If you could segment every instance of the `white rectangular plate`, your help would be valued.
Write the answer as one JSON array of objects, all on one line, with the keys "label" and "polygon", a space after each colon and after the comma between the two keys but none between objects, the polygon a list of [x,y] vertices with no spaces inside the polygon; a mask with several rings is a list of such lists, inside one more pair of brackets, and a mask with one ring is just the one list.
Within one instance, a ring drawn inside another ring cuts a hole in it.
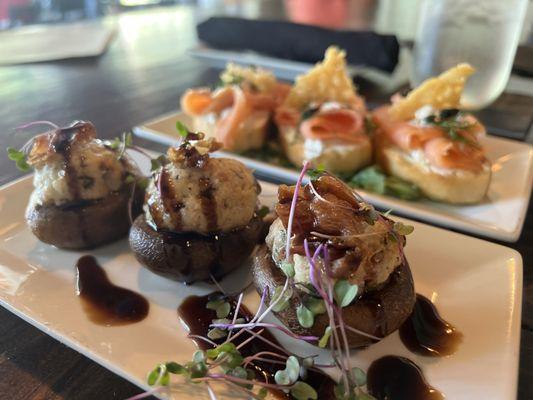
[{"label": "white rectangular plate", "polygon": [[[489,136],[483,139],[488,158],[492,161],[492,180],[485,200],[477,205],[453,205],[426,200],[416,201],[405,201],[396,198],[358,190],[369,202],[385,210],[390,209],[397,213],[454,229],[504,241],[511,242],[518,240],[522,229],[529,202],[533,180],[533,145],[500,138]],[[190,119],[182,112],[173,112],[151,120],[133,129],[136,135],[168,145],[176,143],[177,138],[175,124],[179,120],[188,125]],[[220,152],[225,156],[235,158],[256,170],[263,176],[273,178],[291,183],[295,183],[300,172],[229,153]]]},{"label": "white rectangular plate", "polygon": [[[85,315],[75,291],[75,262],[83,253],[60,250],[40,242],[29,232],[24,220],[24,210],[32,188],[30,176],[0,187],[0,304],[45,332],[142,388],[149,389],[145,383],[146,373],[159,362],[173,360],[181,363],[189,360],[195,348],[178,322],[176,309],[187,295],[206,294],[215,288],[204,283],[187,286],[159,277],[140,266],[131,253],[126,239],[90,252],[99,260],[114,283],[140,293],[150,301],[149,317],[140,322],[125,326],[105,327],[93,324]],[[429,382],[450,399],[509,399],[516,397],[519,348],[522,282],[522,259],[514,250],[477,239],[410,221],[416,229],[409,238],[406,253],[411,265],[417,291],[432,300],[445,318],[457,327],[464,335],[464,340],[455,355],[438,359],[412,355],[402,344],[397,333],[364,350],[352,353],[353,364],[366,369],[371,362],[381,356],[391,354],[408,357],[421,366]],[[209,398],[200,384],[192,387],[184,384],[167,396],[174,399]],[[319,354],[322,361],[328,361],[328,352],[276,336],[298,354]],[[223,286],[244,287],[249,280],[248,269],[244,267],[222,280]],[[261,201],[270,206],[275,200],[276,186],[263,183]],[[259,295],[249,289],[244,301],[250,309],[255,310]],[[218,392],[224,392],[224,387],[217,387]]]}]

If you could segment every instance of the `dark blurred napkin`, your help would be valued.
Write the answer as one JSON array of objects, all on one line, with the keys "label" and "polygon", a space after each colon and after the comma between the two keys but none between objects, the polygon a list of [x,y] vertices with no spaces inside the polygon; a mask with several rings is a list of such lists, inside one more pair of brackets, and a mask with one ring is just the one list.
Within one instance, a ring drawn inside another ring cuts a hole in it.
[{"label": "dark blurred napkin", "polygon": [[284,59],[310,63],[321,61],[328,46],[335,45],[346,50],[348,63],[358,66],[371,67],[391,73],[397,65],[399,52],[399,43],[394,35],[381,35],[374,32],[333,30],[312,26],[280,21],[252,20],[228,17],[213,17],[197,25],[198,38],[211,47],[230,50],[249,50]]}]

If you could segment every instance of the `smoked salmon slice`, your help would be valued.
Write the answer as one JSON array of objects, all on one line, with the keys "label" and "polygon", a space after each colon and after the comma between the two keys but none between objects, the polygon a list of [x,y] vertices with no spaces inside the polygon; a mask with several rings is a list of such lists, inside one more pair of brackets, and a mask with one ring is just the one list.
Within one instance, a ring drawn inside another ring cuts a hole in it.
[{"label": "smoked salmon slice", "polygon": [[437,167],[447,169],[459,169],[477,172],[481,171],[486,161],[485,155],[478,143],[479,138],[485,134],[485,127],[474,117],[468,114],[464,119],[469,125],[469,129],[459,129],[454,132],[460,139],[453,139],[444,128],[437,126],[417,126],[408,121],[396,120],[389,115],[389,106],[383,106],[374,111],[373,115],[374,121],[378,127],[378,135],[382,135],[395,145],[407,152],[415,150],[422,150],[428,162]]},{"label": "smoked salmon slice", "polygon": [[345,142],[356,143],[367,139],[363,133],[364,123],[364,117],[360,112],[348,109],[332,109],[325,111],[319,111],[313,116],[305,120],[301,123],[300,130],[302,134],[305,138],[323,140],[339,140]]}]

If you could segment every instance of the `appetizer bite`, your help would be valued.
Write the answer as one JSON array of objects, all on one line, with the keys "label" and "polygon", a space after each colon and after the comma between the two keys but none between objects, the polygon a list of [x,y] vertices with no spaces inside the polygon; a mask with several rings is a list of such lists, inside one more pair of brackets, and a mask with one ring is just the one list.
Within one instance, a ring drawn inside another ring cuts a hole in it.
[{"label": "appetizer bite", "polygon": [[[280,186],[275,209],[278,217],[271,226],[265,243],[254,258],[253,281],[259,293],[265,293],[271,304],[276,303],[272,309],[280,320],[295,334],[307,336],[327,336],[332,334],[332,328],[341,322],[346,328],[346,340],[350,348],[365,346],[381,339],[397,329],[410,316],[415,300],[414,286],[409,266],[404,256],[405,234],[412,232],[412,227],[394,221],[376,211],[350,188],[340,180],[327,173],[319,173],[305,186],[299,187],[305,168],[296,186]],[[333,292],[335,303],[330,300]]]},{"label": "appetizer bite", "polygon": [[[8,148],[10,158],[16,161],[18,166],[32,167],[34,171],[34,188],[26,212],[26,220],[34,235],[41,241],[65,249],[85,249],[108,243],[126,235],[130,226],[130,215],[135,216],[141,212],[144,192],[136,183],[141,177],[140,171],[130,158],[123,152],[125,147],[114,142],[107,142],[97,139],[95,127],[91,122],[77,121],[64,128],[57,127],[32,139],[20,152]],[[29,156],[25,158],[25,149],[29,149]]]},{"label": "appetizer bite", "polygon": [[206,88],[197,88],[186,90],[181,99],[181,108],[185,114],[192,118],[192,130],[204,132],[208,138],[214,138],[222,144],[225,150],[241,152],[262,147],[265,142],[268,132],[268,128],[273,111],[283,101],[289,90],[289,85],[278,82],[272,73],[259,68],[246,68],[230,63],[220,77],[221,86],[213,90]]},{"label": "appetizer bite", "polygon": [[426,81],[405,96],[395,95],[391,105],[378,108],[373,114],[373,119],[377,128],[375,134],[375,151],[377,160],[387,173],[417,185],[426,196],[434,200],[452,203],[476,203],[483,199],[488,189],[491,176],[491,165],[480,143],[480,139],[487,134],[484,127],[473,115],[461,110],[461,95],[467,78],[475,71],[469,64],[460,64],[437,77]]},{"label": "appetizer bite", "polygon": [[335,47],[331,47],[326,50],[324,60],[304,75],[299,76],[283,104],[277,109],[275,118],[281,143],[286,155],[294,165],[300,166],[307,159],[315,165],[322,165],[328,170],[335,173],[345,173],[354,172],[370,163],[372,155],[371,141],[366,132],[366,107],[363,99],[357,95],[355,88],[346,70],[345,52]]},{"label": "appetizer bite", "polygon": [[130,245],[138,261],[153,272],[174,280],[190,283],[200,280],[218,279],[239,266],[250,255],[261,235],[262,229],[262,220],[257,214],[259,186],[250,170],[236,160],[223,158],[211,158],[209,154],[221,147],[213,138],[205,139],[201,133],[186,133],[184,140],[178,147],[171,147],[161,160],[161,165],[155,170],[148,185],[144,213],[136,219],[130,231]]}]

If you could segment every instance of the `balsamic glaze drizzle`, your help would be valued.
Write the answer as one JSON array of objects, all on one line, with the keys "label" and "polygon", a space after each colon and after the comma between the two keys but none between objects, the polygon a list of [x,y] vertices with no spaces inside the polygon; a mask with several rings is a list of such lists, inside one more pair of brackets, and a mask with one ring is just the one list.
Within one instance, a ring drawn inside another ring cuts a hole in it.
[{"label": "balsamic glaze drizzle", "polygon": [[426,380],[420,368],[413,362],[406,358],[395,356],[385,356],[373,362],[370,366],[367,372],[367,387],[370,394],[378,400],[444,400],[443,394],[429,385]]},{"label": "balsamic glaze drizzle", "polygon": [[148,315],[149,309],[149,303],[144,297],[130,290],[117,286],[110,282],[105,272],[93,256],[82,256],[76,264],[77,280],[77,293],[81,299],[84,310],[91,321],[99,325],[110,326],[130,324],[143,320]]},{"label": "balsamic glaze drizzle", "polygon": [[399,330],[400,337],[405,346],[411,351],[420,355],[437,357],[453,354],[462,340],[462,334],[456,328],[441,317],[436,308],[429,299],[417,293],[415,306],[411,315],[403,324]]}]

